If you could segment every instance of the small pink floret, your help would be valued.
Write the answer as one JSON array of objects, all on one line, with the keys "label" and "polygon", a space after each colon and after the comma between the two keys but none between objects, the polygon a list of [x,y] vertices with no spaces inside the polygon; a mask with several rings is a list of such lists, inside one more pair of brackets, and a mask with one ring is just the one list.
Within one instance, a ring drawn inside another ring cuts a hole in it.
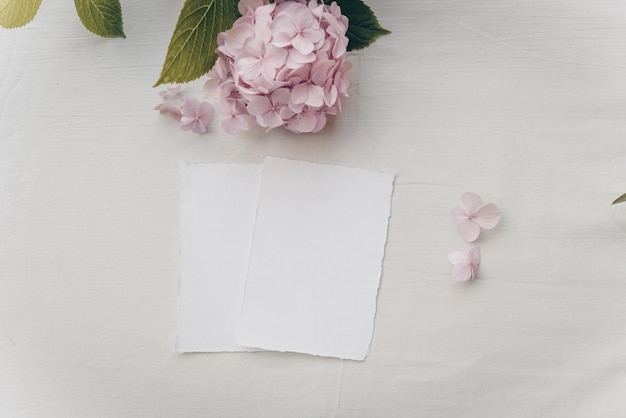
[{"label": "small pink floret", "polygon": [[474,280],[477,276],[480,263],[480,251],[478,247],[472,247],[467,251],[458,251],[451,253],[448,257],[449,261],[452,265],[451,272],[452,277],[457,281],[467,281]]},{"label": "small pink floret", "polygon": [[498,208],[495,204],[491,203],[484,205],[481,197],[474,193],[470,192],[466,192],[461,197],[464,207],[455,207],[450,211],[457,223],[457,231],[462,238],[468,242],[473,242],[478,238],[482,229],[490,230],[496,226],[500,219],[500,212]]},{"label": "small pink floret", "polygon": [[180,120],[181,125],[181,129],[188,131],[189,130],[198,134],[202,134],[206,133],[207,129],[213,118],[215,111],[213,106],[209,102],[203,101],[201,102],[194,98],[188,98],[185,102],[182,108],[182,116]]}]

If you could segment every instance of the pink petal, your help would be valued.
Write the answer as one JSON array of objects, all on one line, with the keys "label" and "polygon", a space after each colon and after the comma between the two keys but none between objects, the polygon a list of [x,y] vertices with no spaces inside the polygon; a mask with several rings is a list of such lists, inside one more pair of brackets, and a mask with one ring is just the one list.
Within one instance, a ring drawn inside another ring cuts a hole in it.
[{"label": "pink petal", "polygon": [[289,33],[285,32],[276,32],[273,36],[272,41],[273,45],[274,45],[278,47],[286,47],[290,45],[293,38]]},{"label": "pink petal", "polygon": [[193,123],[191,131],[198,134],[202,134],[206,133],[207,129],[205,125],[204,125],[199,121],[197,120]]},{"label": "pink petal", "polygon": [[285,121],[293,117],[297,112],[295,112],[288,106],[284,106],[279,109],[279,116],[283,119],[281,120]]},{"label": "pink petal", "polygon": [[274,107],[282,106],[286,106],[290,103],[291,92],[286,88],[280,88],[271,93],[271,99],[274,105]]},{"label": "pink petal", "polygon": [[238,10],[241,15],[245,15],[247,11],[253,11],[264,4],[263,0],[240,0],[238,6]]},{"label": "pink petal", "polygon": [[285,66],[291,69],[296,69],[302,66],[302,65],[314,62],[316,58],[316,56],[313,52],[305,55],[301,53],[297,50],[295,48],[291,48],[288,52],[287,58],[285,62]]},{"label": "pink petal", "polygon": [[299,83],[303,81],[308,81],[310,78],[310,72],[311,66],[306,64],[301,64],[296,68],[284,75],[294,85]]},{"label": "pink petal", "polygon": [[324,90],[319,86],[312,84],[308,86],[309,93],[308,98],[305,103],[309,106],[316,107],[321,107],[324,103]]},{"label": "pink petal", "polygon": [[470,192],[466,192],[461,196],[461,200],[464,204],[468,210],[468,212],[473,213],[481,207],[482,201],[481,197],[474,193]]},{"label": "pink petal", "polygon": [[337,101],[338,96],[338,92],[336,86],[332,85],[330,87],[325,89],[324,96],[324,102],[327,106],[332,107]]},{"label": "pink petal", "polygon": [[175,96],[182,91],[182,86],[178,84],[175,84],[171,86],[166,88],[166,89],[159,92],[157,93],[161,96],[164,97],[171,96]]},{"label": "pink petal", "polygon": [[297,31],[297,27],[296,29],[289,15],[282,15],[275,18],[270,27],[272,32],[272,42],[275,46],[280,47],[285,47],[291,44],[292,39]]},{"label": "pink petal", "polygon": [[472,242],[476,240],[480,234],[480,226],[475,221],[468,219],[464,219],[466,220],[461,220],[457,221],[457,231],[462,238],[467,242]]},{"label": "pink petal", "polygon": [[248,113],[255,116],[259,116],[271,110],[272,106],[268,98],[263,96],[257,96],[252,98],[249,102],[247,107]]},{"label": "pink petal", "polygon": [[167,114],[171,114],[175,119],[180,120],[181,116],[181,110],[177,107],[169,103],[163,103],[156,106],[154,109],[159,110],[160,114],[164,115]]},{"label": "pink petal", "polygon": [[291,95],[291,99],[294,104],[304,104],[307,100],[309,96],[309,90],[307,87],[307,83],[302,83],[293,87]]},{"label": "pink petal", "polygon": [[274,68],[279,68],[284,64],[287,57],[287,51],[283,48],[278,48],[271,45],[266,46],[266,52],[264,58],[264,62],[268,65]]},{"label": "pink petal", "polygon": [[471,247],[467,252],[461,251],[457,251],[449,254],[448,259],[452,265],[451,274],[456,281],[466,281],[475,279],[477,275],[480,262],[480,251],[478,247]]},{"label": "pink petal", "polygon": [[199,116],[201,123],[206,127],[204,128],[208,127],[214,118],[215,110],[212,104],[208,103],[210,102],[203,101],[200,106],[200,116]]},{"label": "pink petal", "polygon": [[332,80],[332,76],[331,71],[333,70],[334,62],[327,59],[323,59],[314,63],[311,72],[311,79],[316,85],[321,86],[326,86],[327,82]]},{"label": "pink petal", "polygon": [[261,64],[258,58],[254,57],[243,57],[238,60],[236,65],[237,69],[237,73],[242,79],[247,80],[253,80],[257,78],[261,72]]},{"label": "pink petal", "polygon": [[316,133],[322,130],[325,126],[327,121],[326,114],[322,112],[317,114],[316,126],[315,126],[311,132]]},{"label": "pink petal", "polygon": [[457,222],[463,221],[468,219],[469,217],[468,213],[462,208],[457,206],[458,207],[453,207],[451,211],[452,216],[457,220]]},{"label": "pink petal", "polygon": [[254,36],[254,30],[252,26],[247,24],[240,25],[234,26],[232,28],[224,33],[224,44],[222,50],[227,54],[232,56],[236,56],[240,54],[244,44],[248,39]]},{"label": "pink petal", "polygon": [[181,124],[180,126],[182,130],[188,131],[190,130],[195,133],[202,134],[206,132],[206,128],[196,119],[192,117],[186,116],[181,117]]},{"label": "pink petal", "polygon": [[296,35],[291,42],[294,48],[299,52],[304,55],[310,54],[314,49],[314,44],[307,38],[301,35]]},{"label": "pink petal", "polygon": [[332,53],[333,58],[338,58],[342,56],[346,53],[349,40],[346,36],[339,36],[336,40],[333,46]]},{"label": "pink petal", "polygon": [[272,80],[275,78],[276,72],[276,67],[273,67],[265,63],[265,64],[261,66],[261,77],[267,80]]},{"label": "pink petal", "polygon": [[269,128],[274,128],[283,125],[284,121],[277,112],[273,111],[264,114],[260,116],[257,116],[257,121],[261,126]]},{"label": "pink petal", "polygon": [[483,206],[476,211],[474,215],[474,220],[483,228],[488,230],[494,228],[498,223],[500,219],[500,212],[497,206],[492,203],[490,203],[484,206]]},{"label": "pink petal", "polygon": [[197,99],[193,98],[189,98],[185,100],[185,102],[182,107],[182,112],[184,116],[196,116],[198,113],[200,105],[200,103]]},{"label": "pink petal", "polygon": [[477,268],[480,263],[480,250],[478,247],[472,246],[468,251],[467,256],[471,264]]},{"label": "pink petal", "polygon": [[315,44],[319,42],[325,38],[325,32],[322,30],[320,30],[319,26],[316,21],[312,19],[312,21],[316,23],[317,24],[312,27],[305,27],[303,31],[302,32],[304,37],[305,37],[311,42]]},{"label": "pink petal", "polygon": [[315,20],[311,14],[310,10],[305,7],[294,7],[294,9],[291,13],[291,18],[294,25],[299,29],[303,29],[311,27],[315,27],[316,29],[319,27],[319,23]]},{"label": "pink petal", "polygon": [[249,125],[245,116],[241,115],[233,115],[227,118],[222,121],[221,125],[225,132],[231,134],[235,134],[243,130],[249,130]]},{"label": "pink petal", "polygon": [[467,264],[457,264],[452,266],[451,273],[452,276],[455,281],[467,281],[471,280],[476,277],[473,269],[471,265]]},{"label": "pink petal", "polygon": [[247,38],[243,44],[243,48],[242,53],[247,56],[257,57],[257,58],[262,56],[264,52],[265,48],[264,42],[255,37]]},{"label": "pink petal", "polygon": [[219,80],[215,78],[209,78],[203,85],[202,92],[202,96],[206,98],[206,97],[210,97],[212,95],[216,92],[220,85]]},{"label": "pink petal", "polygon": [[317,119],[315,111],[308,110],[299,115],[295,116],[293,120],[291,120],[289,124],[289,128],[295,132],[302,133],[308,133],[313,131],[317,124]]},{"label": "pink petal", "polygon": [[230,99],[221,99],[216,102],[215,109],[217,114],[224,117],[230,117],[238,113],[236,107],[237,101]]},{"label": "pink petal", "polygon": [[467,253],[463,251],[456,251],[454,252],[453,252],[448,255],[448,259],[451,264],[465,264],[469,261]]}]

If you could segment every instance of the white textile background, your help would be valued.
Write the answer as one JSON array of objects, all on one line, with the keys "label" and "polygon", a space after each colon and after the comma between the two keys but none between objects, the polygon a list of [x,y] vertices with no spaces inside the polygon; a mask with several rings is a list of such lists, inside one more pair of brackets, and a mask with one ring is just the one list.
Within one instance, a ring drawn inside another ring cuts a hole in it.
[{"label": "white textile background", "polygon": [[[393,31],[369,48],[351,55],[350,92],[342,113],[320,135],[298,136],[277,130],[228,137],[215,122],[207,136],[182,133],[173,121],[152,110],[159,100],[153,87],[182,1],[122,1],[127,39],[102,40],[84,31],[70,2],[43,2],[38,17],[26,28],[0,33],[0,417],[626,417],[626,206],[608,204],[626,189],[626,3],[618,0],[474,0],[368,0],[384,26]],[[373,339],[368,360],[359,362],[281,353],[181,354],[175,353],[179,233],[179,161],[260,163],[264,154],[397,173]],[[501,225],[480,237],[482,263],[478,281],[468,285],[451,282],[447,253],[468,247],[456,234],[449,210],[468,189],[502,208]]]}]

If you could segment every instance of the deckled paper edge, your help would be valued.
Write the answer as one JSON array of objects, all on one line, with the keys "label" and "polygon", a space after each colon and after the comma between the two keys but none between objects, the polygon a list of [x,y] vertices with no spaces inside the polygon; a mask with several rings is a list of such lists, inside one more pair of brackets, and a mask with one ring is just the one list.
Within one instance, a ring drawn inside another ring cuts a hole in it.
[{"label": "deckled paper edge", "polygon": [[389,199],[388,210],[386,220],[386,226],[385,240],[382,247],[382,252],[380,260],[380,270],[378,284],[376,291],[375,306],[374,313],[371,319],[372,326],[372,330],[365,354],[360,361],[364,361],[369,355],[376,327],[376,318],[378,311],[378,301],[380,293],[380,289],[383,276],[383,272],[384,260],[386,256],[388,238],[389,234],[389,228],[392,212],[392,203],[395,186],[395,174],[389,173],[382,173],[391,176],[389,195]]}]

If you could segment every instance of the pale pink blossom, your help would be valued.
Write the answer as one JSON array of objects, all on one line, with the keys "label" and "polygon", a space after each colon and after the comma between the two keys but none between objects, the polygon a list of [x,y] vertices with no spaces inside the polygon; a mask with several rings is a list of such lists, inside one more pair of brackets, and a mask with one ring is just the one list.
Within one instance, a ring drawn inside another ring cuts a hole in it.
[{"label": "pale pink blossom", "polygon": [[181,125],[181,129],[186,131],[190,130],[198,134],[202,134],[206,133],[207,129],[213,118],[215,111],[213,106],[209,102],[203,101],[201,102],[194,98],[187,98],[182,108],[182,116],[180,120]]},{"label": "pale pink blossom", "polygon": [[496,226],[500,219],[500,212],[498,208],[495,204],[491,203],[484,205],[480,196],[470,192],[466,192],[460,197],[465,207],[454,207],[451,212],[455,218],[457,223],[457,231],[462,238],[468,242],[473,242],[478,238],[482,229],[490,230]]},{"label": "pale pink blossom", "polygon": [[250,129],[249,115],[243,102],[239,100],[223,100],[216,103],[216,113],[223,117],[221,125],[226,133],[233,134]]},{"label": "pale pink blossom", "polygon": [[256,120],[259,125],[264,127],[271,128],[277,127],[283,125],[285,119],[289,119],[296,113],[288,107],[290,99],[290,91],[286,88],[281,88],[276,90],[267,96],[257,96],[251,99],[247,107],[249,114],[256,116]]},{"label": "pale pink blossom", "polygon": [[270,80],[274,79],[277,69],[283,65],[287,56],[287,50],[270,45],[264,44],[262,40],[250,36],[244,43],[241,56],[235,67],[237,72],[238,76],[247,81],[252,81],[262,76]]},{"label": "pale pink blossom", "polygon": [[452,277],[457,281],[467,281],[474,280],[477,276],[480,263],[480,251],[478,247],[472,247],[467,251],[457,251],[449,254],[448,259],[452,265],[451,272]]},{"label": "pale pink blossom", "polygon": [[301,53],[306,55],[312,52],[317,44],[325,38],[324,32],[320,30],[319,21],[314,18],[311,12],[306,6],[295,3],[299,7],[291,7],[289,13],[282,11],[277,13],[276,19],[272,22],[271,27],[273,38],[272,43],[279,47],[285,47],[292,46]]},{"label": "pale pink blossom", "polygon": [[[304,65],[292,73],[291,78],[297,78],[297,82],[292,89],[291,101],[294,106],[305,105],[313,107],[321,107],[324,103],[324,91],[323,87],[315,83],[312,78],[312,65]],[[328,62],[332,68],[332,63],[328,60],[315,62],[317,66],[320,62]],[[327,77],[325,77],[317,82],[325,83]]]},{"label": "pale pink blossom", "polygon": [[162,97],[163,102],[155,107],[155,110],[158,110],[161,115],[170,115],[180,122],[182,115],[182,109],[181,109],[185,99],[182,93],[182,86],[178,84],[175,84],[157,93]]}]

